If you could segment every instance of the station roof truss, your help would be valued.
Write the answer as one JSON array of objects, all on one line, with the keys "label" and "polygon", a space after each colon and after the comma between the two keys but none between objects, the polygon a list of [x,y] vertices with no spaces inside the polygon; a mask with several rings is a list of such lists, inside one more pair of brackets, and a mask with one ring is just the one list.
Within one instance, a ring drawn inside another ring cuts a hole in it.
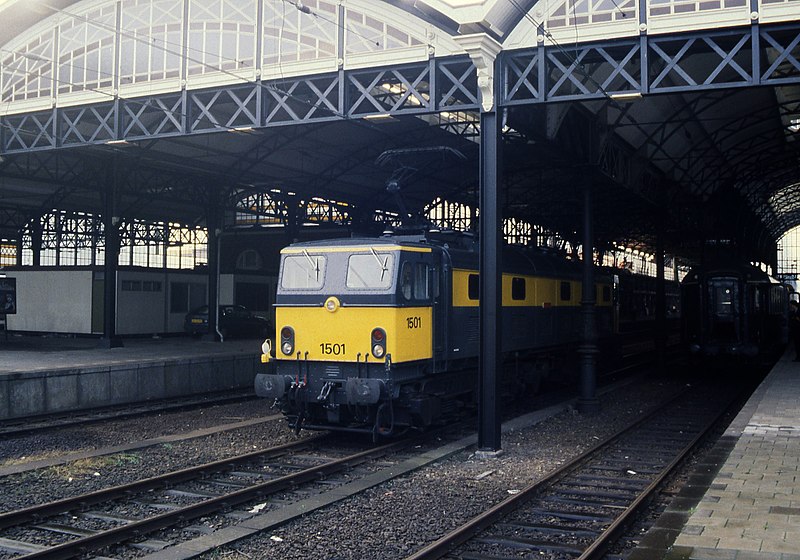
[{"label": "station roof truss", "polygon": [[[681,1],[566,6],[566,0],[543,7],[530,0],[487,0],[471,6],[452,0],[376,3],[356,0],[335,4],[322,0],[297,5],[276,0],[191,0],[187,2],[60,0],[42,12],[12,1],[0,5],[0,15],[16,14],[7,30],[0,32],[0,102],[0,237],[14,238],[30,223],[55,208],[101,214],[107,194],[114,191],[116,212],[131,219],[200,224],[213,205],[223,205],[231,222],[260,226],[298,220],[347,226],[373,222],[377,214],[392,222],[404,211],[421,212],[439,200],[477,207],[481,96],[479,70],[462,45],[467,35],[482,32],[502,46],[495,72],[496,107],[503,113],[504,216],[580,241],[581,190],[587,184],[596,191],[596,236],[605,245],[620,242],[652,250],[658,230],[665,233],[671,253],[697,253],[698,240],[730,236],[766,263],[780,234],[799,224],[800,23],[789,2],[755,0],[749,6],[719,6],[712,18],[698,12],[675,19]],[[401,168],[400,198],[387,194],[386,183]],[[380,156],[387,152],[408,153],[387,166]]]}]

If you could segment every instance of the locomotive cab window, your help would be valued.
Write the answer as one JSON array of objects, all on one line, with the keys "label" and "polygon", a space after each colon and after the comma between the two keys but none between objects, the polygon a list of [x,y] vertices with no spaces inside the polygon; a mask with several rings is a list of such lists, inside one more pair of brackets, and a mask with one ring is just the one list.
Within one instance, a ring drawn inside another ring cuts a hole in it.
[{"label": "locomotive cab window", "polygon": [[349,257],[346,278],[346,286],[350,289],[388,289],[392,285],[394,266],[394,254],[380,253],[373,251],[368,254],[354,254]]},{"label": "locomotive cab window", "polygon": [[520,301],[524,301],[526,298],[526,282],[525,278],[516,277],[512,277],[511,284],[511,296],[512,300]]},{"label": "locomotive cab window", "polygon": [[282,269],[281,288],[289,290],[317,290],[322,288],[324,282],[326,263],[326,257],[321,255],[312,255],[305,251],[300,255],[290,255],[285,257]]},{"label": "locomotive cab window", "polygon": [[568,282],[560,282],[560,301],[570,301],[572,296],[571,291],[571,284]]},{"label": "locomotive cab window", "polygon": [[602,292],[601,296],[604,303],[607,303],[611,301],[611,287],[609,286],[602,286]]},{"label": "locomotive cab window", "polygon": [[414,270],[412,264],[408,262],[402,264],[400,279],[400,293],[405,300],[412,300],[413,290]]}]

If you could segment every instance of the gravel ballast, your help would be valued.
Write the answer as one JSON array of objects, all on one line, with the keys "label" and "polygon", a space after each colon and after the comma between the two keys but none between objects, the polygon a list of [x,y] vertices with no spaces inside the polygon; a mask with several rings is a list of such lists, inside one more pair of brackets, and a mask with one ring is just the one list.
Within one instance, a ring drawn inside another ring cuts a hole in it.
[{"label": "gravel ballast", "polygon": [[584,416],[571,409],[532,426],[504,433],[502,440],[503,453],[497,458],[485,458],[469,450],[404,477],[395,479],[331,507],[318,511],[271,531],[241,541],[203,556],[206,560],[223,558],[237,560],[254,558],[265,559],[387,560],[404,558],[449,530],[459,525],[533,482],[619,429],[681,388],[681,380],[645,381],[621,388],[602,398],[602,410],[598,416]]},{"label": "gravel ballast", "polygon": [[[403,558],[447,531],[518,491],[602,439],[681,388],[681,380],[640,380],[601,397],[602,409],[598,416],[584,416],[571,409],[532,426],[508,431],[502,437],[503,453],[497,458],[484,458],[471,449],[374,488],[274,529],[206,554],[204,558],[233,558],[358,560]],[[102,457],[0,478],[0,511],[8,511],[154,476],[162,473],[292,441],[298,438],[282,419],[208,436]],[[263,400],[242,403],[75,428],[0,442],[0,467],[7,463],[115,445],[271,415]],[[300,437],[311,436],[314,432],[303,432]]]}]

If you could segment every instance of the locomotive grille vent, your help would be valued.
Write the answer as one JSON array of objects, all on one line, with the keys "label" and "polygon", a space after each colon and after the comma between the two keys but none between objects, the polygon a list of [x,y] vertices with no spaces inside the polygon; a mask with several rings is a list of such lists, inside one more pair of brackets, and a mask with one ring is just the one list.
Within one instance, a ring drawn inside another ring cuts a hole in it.
[{"label": "locomotive grille vent", "polygon": [[330,378],[341,378],[341,370],[340,366],[336,365],[326,365],[324,372],[325,377]]},{"label": "locomotive grille vent", "polygon": [[467,322],[465,331],[466,331],[467,342],[475,343],[479,342],[479,321],[478,317],[470,317]]}]

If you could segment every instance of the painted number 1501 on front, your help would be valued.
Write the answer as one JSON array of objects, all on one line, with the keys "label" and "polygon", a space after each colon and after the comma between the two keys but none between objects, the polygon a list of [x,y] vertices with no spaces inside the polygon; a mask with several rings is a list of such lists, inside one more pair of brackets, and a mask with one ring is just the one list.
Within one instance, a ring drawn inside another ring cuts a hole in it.
[{"label": "painted number 1501 on front", "polygon": [[333,355],[337,356],[346,354],[345,344],[343,343],[320,343],[320,350],[323,355]]}]

